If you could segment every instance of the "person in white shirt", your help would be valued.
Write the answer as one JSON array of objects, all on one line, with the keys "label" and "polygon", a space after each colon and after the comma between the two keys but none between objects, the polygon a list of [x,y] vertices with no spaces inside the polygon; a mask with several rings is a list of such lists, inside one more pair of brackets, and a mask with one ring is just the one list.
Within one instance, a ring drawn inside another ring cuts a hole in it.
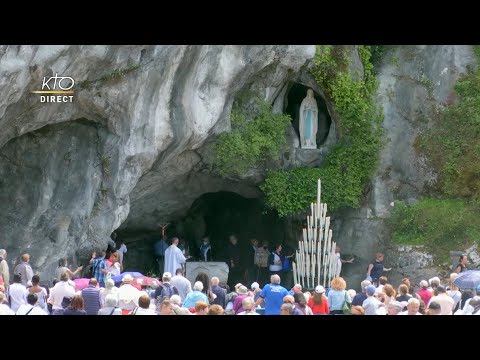
[{"label": "person in white shirt", "polygon": [[109,294],[110,295],[114,296],[117,301],[117,305],[115,306],[118,306],[118,304],[119,288],[115,287],[115,284],[113,279],[107,279],[105,283],[105,288],[100,289],[100,302],[102,306],[102,307],[106,306],[106,298]]},{"label": "person in white shirt", "polygon": [[69,281],[69,277],[67,273],[62,273],[60,280],[51,290],[47,303],[52,304],[52,314],[59,311],[63,311],[62,300],[63,302],[64,297],[69,298],[73,298],[75,295],[75,288],[71,285]]},{"label": "person in white shirt", "polygon": [[368,285],[366,289],[367,297],[364,301],[362,305],[365,311],[365,315],[377,315],[377,311],[381,303],[378,299],[374,297],[376,289],[374,285]]},{"label": "person in white shirt", "polygon": [[155,311],[150,308],[150,299],[148,295],[144,294],[139,297],[138,302],[138,307],[134,308],[129,314],[130,315],[156,315]]},{"label": "person in white shirt", "polygon": [[348,259],[350,260],[345,260],[341,259],[340,248],[337,244],[336,246],[335,253],[336,262],[336,266],[335,271],[336,269],[336,276],[334,277],[338,277],[341,276],[341,271],[343,262],[344,263],[349,263],[349,264],[353,263],[354,259],[354,258]]},{"label": "person in white shirt", "polygon": [[33,293],[31,293],[27,295],[27,303],[29,304],[24,304],[20,306],[16,313],[16,315],[48,315],[44,310],[37,306],[36,305],[38,298],[37,294]]},{"label": "person in white shirt", "polygon": [[22,278],[20,274],[14,274],[13,279],[14,283],[9,287],[10,307],[12,311],[16,312],[22,304],[26,304],[26,298],[28,294],[26,287],[22,283]]},{"label": "person in white shirt", "polygon": [[4,286],[5,290],[7,290],[10,284],[10,278],[9,267],[7,261],[6,262],[7,253],[5,249],[0,249],[0,274],[3,278]]},{"label": "person in white shirt", "polygon": [[105,307],[104,307],[99,310],[97,315],[122,315],[122,311],[118,306],[118,299],[117,295],[113,294],[108,294],[105,299]]},{"label": "person in white shirt", "polygon": [[172,277],[170,281],[170,285],[176,287],[177,289],[182,302],[183,302],[188,294],[192,292],[191,282],[183,276],[183,270],[180,266],[176,271],[176,275]]},{"label": "person in white shirt", "polygon": [[119,261],[122,266],[123,266],[124,255],[126,254],[128,250],[124,242],[124,240],[120,240],[120,246],[117,250],[117,252],[119,256]]},{"label": "person in white shirt", "polygon": [[452,315],[454,307],[454,300],[449,296],[448,296],[444,287],[440,285],[436,289],[438,295],[434,296],[430,299],[430,303],[433,301],[438,302],[441,306],[442,311],[442,315]]},{"label": "person in white shirt", "polygon": [[186,258],[178,247],[179,239],[175,236],[172,240],[172,244],[166,249],[165,253],[164,262],[165,260],[164,268],[164,272],[175,273],[177,269],[181,267],[181,265],[186,262]]},{"label": "person in white shirt", "polygon": [[131,285],[133,278],[130,274],[126,274],[122,279],[123,285],[120,287],[118,292],[119,306],[122,310],[132,310],[136,308],[136,303],[142,294],[138,289]]}]

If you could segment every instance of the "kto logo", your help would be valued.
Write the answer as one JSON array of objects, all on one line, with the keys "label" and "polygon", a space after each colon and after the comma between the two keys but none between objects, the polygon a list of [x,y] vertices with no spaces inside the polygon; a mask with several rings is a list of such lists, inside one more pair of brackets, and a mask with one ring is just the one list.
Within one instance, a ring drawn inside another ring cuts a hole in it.
[{"label": "kto logo", "polygon": [[46,77],[43,78],[41,90],[31,92],[37,94],[50,94],[48,95],[40,95],[40,102],[45,103],[64,103],[73,102],[73,97],[74,91],[72,90],[75,83],[75,80],[71,77],[63,76],[59,76],[56,72],[54,76],[48,78]]}]

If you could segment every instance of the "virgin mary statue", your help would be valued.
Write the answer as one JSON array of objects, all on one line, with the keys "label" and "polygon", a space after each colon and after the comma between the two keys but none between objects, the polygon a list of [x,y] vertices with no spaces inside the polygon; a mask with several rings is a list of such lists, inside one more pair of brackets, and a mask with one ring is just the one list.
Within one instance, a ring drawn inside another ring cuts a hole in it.
[{"label": "virgin mary statue", "polygon": [[318,107],[315,99],[314,98],[314,94],[312,89],[308,89],[307,95],[303,100],[300,107],[300,142],[301,148],[308,149],[317,149],[316,141],[316,137],[318,126]]}]

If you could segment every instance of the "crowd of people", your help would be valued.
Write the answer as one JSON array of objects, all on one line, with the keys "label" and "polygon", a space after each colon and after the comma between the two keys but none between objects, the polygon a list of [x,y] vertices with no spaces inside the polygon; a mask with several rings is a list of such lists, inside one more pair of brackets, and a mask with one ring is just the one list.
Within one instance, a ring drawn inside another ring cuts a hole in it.
[{"label": "crowd of people", "polygon": [[225,247],[221,251],[213,249],[208,236],[204,236],[196,254],[186,243],[185,240],[175,237],[168,239],[165,233],[162,233],[162,238],[155,243],[154,252],[161,272],[168,272],[173,273],[179,267],[185,267],[185,263],[191,259],[199,261],[223,261],[227,264],[229,269],[228,284],[232,289],[239,282],[250,284],[256,281],[263,285],[268,283],[271,275],[276,274],[280,275],[289,286],[293,285],[293,276],[291,272],[292,268],[291,264],[293,260],[294,255],[293,251],[286,252],[282,243],[277,243],[271,249],[268,242],[264,241],[260,244],[258,240],[254,238],[250,239],[248,246],[242,247],[239,243],[237,236],[232,234],[228,237],[228,241]]},{"label": "crowd of people", "polygon": [[[130,273],[122,273],[125,254],[127,250],[125,244],[109,245],[107,251],[94,251],[88,262],[90,278],[85,286],[81,288],[74,278],[84,269],[80,265],[74,270],[70,269],[65,258],[59,260],[53,287],[41,286],[39,275],[32,270],[29,254],[22,254],[20,263],[15,266],[11,285],[6,250],[0,248],[0,315],[224,315],[428,315],[480,315],[480,285],[472,289],[459,289],[454,283],[459,273],[467,270],[468,260],[463,254],[454,271],[444,283],[437,277],[422,281],[415,287],[407,277],[394,287],[385,275],[390,269],[384,267],[382,253],[378,253],[367,268],[366,279],[360,283],[360,293],[348,288],[345,279],[338,273],[329,284],[319,284],[313,289],[304,289],[301,283],[290,287],[285,282],[286,266],[293,255],[282,254],[282,244],[277,244],[272,251],[265,242],[260,247],[255,239],[251,240],[250,264],[245,272],[235,271],[236,267],[241,268],[238,256],[233,252],[238,241],[233,235],[230,239],[229,282],[221,282],[219,277],[200,272],[192,283],[185,277],[182,265],[188,257],[180,246],[178,238],[172,238],[170,245],[164,248],[164,271],[162,277],[154,284],[137,284]],[[206,261],[211,248],[207,237],[201,244],[202,255]],[[237,278],[242,280],[231,285]]]}]

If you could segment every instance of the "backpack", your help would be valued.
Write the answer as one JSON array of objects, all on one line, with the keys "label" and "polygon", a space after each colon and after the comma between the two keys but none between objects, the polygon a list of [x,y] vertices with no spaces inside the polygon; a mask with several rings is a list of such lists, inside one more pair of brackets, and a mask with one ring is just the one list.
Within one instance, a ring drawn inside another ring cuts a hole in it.
[{"label": "backpack", "polygon": [[[88,266],[85,277],[88,278],[95,278],[95,272],[97,268],[100,264],[100,260],[98,263],[97,261],[95,267],[94,265],[96,258],[93,263],[88,265]],[[101,261],[103,261],[102,259]]]},{"label": "backpack", "polygon": [[172,286],[168,283],[164,284],[161,284],[157,290],[156,294],[159,289],[159,295],[156,295],[157,302],[161,302],[164,297],[168,297],[170,299],[172,295],[177,294],[175,295],[179,295],[178,289],[174,286]]}]

